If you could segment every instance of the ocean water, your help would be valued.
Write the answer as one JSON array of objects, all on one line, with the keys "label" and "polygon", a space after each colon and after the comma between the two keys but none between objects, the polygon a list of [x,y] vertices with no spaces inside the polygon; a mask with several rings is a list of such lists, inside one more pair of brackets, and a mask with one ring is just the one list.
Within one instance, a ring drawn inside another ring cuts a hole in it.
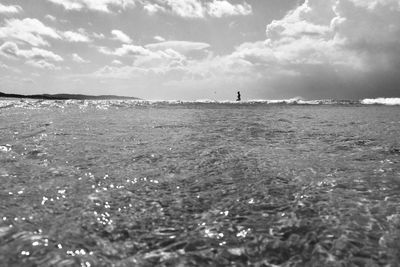
[{"label": "ocean water", "polygon": [[307,103],[254,101],[245,103],[114,101],[47,101],[2,99],[0,104],[0,263],[4,266],[388,266],[399,266],[400,259],[400,106],[370,105],[383,102],[314,102]]}]

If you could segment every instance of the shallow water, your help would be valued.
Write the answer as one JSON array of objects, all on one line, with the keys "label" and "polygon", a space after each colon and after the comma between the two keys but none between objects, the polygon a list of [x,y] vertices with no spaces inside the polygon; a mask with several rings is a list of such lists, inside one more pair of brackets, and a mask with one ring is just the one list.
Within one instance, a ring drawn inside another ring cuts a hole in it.
[{"label": "shallow water", "polygon": [[72,101],[2,100],[0,105],[0,261],[6,266],[192,266],[196,265],[269,266],[397,266],[400,261],[400,131],[399,107],[350,105],[290,105],[193,103],[159,104],[119,101]]}]

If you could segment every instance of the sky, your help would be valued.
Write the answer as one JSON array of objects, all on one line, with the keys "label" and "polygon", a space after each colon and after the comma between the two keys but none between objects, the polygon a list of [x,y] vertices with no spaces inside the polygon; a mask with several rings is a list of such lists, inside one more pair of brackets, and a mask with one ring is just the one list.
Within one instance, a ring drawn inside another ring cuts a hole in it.
[{"label": "sky", "polygon": [[194,100],[198,99],[235,100],[237,91],[241,91],[242,99],[283,99],[297,97],[305,99],[356,99],[400,96],[400,0],[34,0],[0,0],[0,91],[19,94],[64,93],[99,95],[108,94],[139,97],[146,99],[167,99]]}]

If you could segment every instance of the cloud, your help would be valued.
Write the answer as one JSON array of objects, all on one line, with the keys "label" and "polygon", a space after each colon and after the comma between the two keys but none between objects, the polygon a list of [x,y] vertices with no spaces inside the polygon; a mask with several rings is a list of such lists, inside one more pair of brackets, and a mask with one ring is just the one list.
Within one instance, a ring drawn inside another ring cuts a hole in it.
[{"label": "cloud", "polygon": [[87,63],[90,62],[86,60],[79,56],[79,55],[75,53],[73,54],[72,55],[72,60],[78,63]]},{"label": "cloud", "polygon": [[114,40],[118,40],[122,42],[122,43],[126,43],[128,44],[133,42],[131,38],[123,32],[119,30],[112,30],[111,33],[114,37],[113,38]]},{"label": "cloud", "polygon": [[173,13],[181,17],[192,18],[200,18],[204,17],[205,9],[201,2],[198,0],[184,0],[186,1],[178,0],[167,0],[165,1],[158,1],[158,4],[162,7],[164,7],[162,9],[158,9],[157,11],[161,11],[168,10]]},{"label": "cloud", "polygon": [[67,31],[63,33],[64,38],[68,41],[71,42],[85,42],[83,43],[91,42],[90,38],[87,35],[83,30],[80,34],[80,32]]},{"label": "cloud", "polygon": [[119,57],[126,56],[146,56],[150,54],[151,52],[147,49],[142,46],[123,44],[121,47],[114,50],[104,47],[100,47],[99,46],[98,51],[104,54],[110,55],[121,56]]},{"label": "cloud", "polygon": [[2,63],[0,63],[0,68],[14,72],[19,73],[21,73],[21,70],[18,69],[7,65]]},{"label": "cloud", "polygon": [[26,64],[36,67],[41,68],[54,69],[57,67],[51,62],[59,62],[63,61],[63,58],[51,51],[42,49],[35,47],[31,49],[20,49],[16,43],[10,42],[6,42],[0,46],[0,55],[2,55],[9,58],[20,59],[26,60]]},{"label": "cloud", "polygon": [[115,9],[123,10],[127,8],[135,6],[135,0],[46,0],[48,1],[61,6],[67,10],[78,10],[78,11],[86,9],[95,11],[108,13]]},{"label": "cloud", "polygon": [[[351,69],[361,73],[375,69],[379,63],[381,67],[390,63],[391,58],[395,58],[391,66],[400,58],[396,55],[400,42],[400,16],[397,1],[371,0],[367,5],[355,0],[331,0],[327,2],[322,2],[318,0],[306,0],[303,4],[287,13],[282,19],[275,20],[266,26],[266,40],[252,43],[245,43],[237,47],[229,57],[244,60],[250,64],[249,72],[271,73],[271,71],[279,71],[283,73],[298,74],[306,72],[317,65],[327,68],[339,70]],[[373,12],[370,7],[374,7]]]},{"label": "cloud", "polygon": [[400,1],[383,0],[365,1],[370,4],[368,6],[362,5],[360,1],[352,0],[345,1],[343,0],[334,7],[339,17],[333,21],[336,31],[340,38],[344,39],[344,45],[349,49],[362,51],[370,54],[383,50],[390,53],[396,47],[400,44]]},{"label": "cloud", "polygon": [[206,4],[209,16],[214,17],[221,18],[219,17],[230,16],[241,15],[245,16],[246,15],[250,15],[252,12],[252,8],[249,4],[245,2],[241,4],[234,5],[227,1],[221,1],[215,0],[211,2]]},{"label": "cloud", "polygon": [[5,25],[2,27],[0,27],[0,38],[6,41],[11,40],[15,40],[27,43],[33,46],[49,46],[49,44],[44,38],[46,37],[56,39],[61,39],[61,36],[53,29],[45,25],[40,21],[36,19],[26,18],[21,20],[17,19],[13,19],[5,20]]},{"label": "cloud", "polygon": [[[171,49],[154,51],[151,56],[141,57],[134,61],[132,65],[116,66],[106,66],[90,74],[92,78],[110,79],[117,83],[121,82],[126,83],[126,79],[136,84],[142,84],[149,89],[147,94],[151,94],[152,89],[160,97],[160,88],[179,90],[179,96],[167,90],[165,97],[169,98],[174,97],[185,98],[188,94],[192,99],[196,91],[202,91],[198,95],[203,95],[217,87],[231,88],[241,85],[241,81],[253,79],[254,76],[247,73],[250,64],[243,60],[228,56],[210,56],[206,58],[193,60]],[[230,86],[226,86],[228,82]]]},{"label": "cloud", "polygon": [[119,60],[113,60],[112,63],[114,65],[122,65],[122,62]]},{"label": "cloud", "polygon": [[102,46],[97,46],[96,48],[98,52],[102,53],[103,54],[110,55],[114,55],[114,50],[113,52],[110,48]]},{"label": "cloud", "polygon": [[16,14],[22,12],[23,9],[19,6],[17,5],[13,5],[7,6],[0,3],[0,14]]},{"label": "cloud", "polygon": [[32,60],[29,60],[25,63],[33,67],[44,69],[59,69],[59,67],[57,67],[52,63],[48,62],[44,60],[40,60],[36,61]]},{"label": "cloud", "polygon": [[63,61],[62,57],[56,54],[51,51],[34,47],[32,49],[26,50],[20,49],[17,44],[16,44],[12,42],[6,42],[0,46],[0,53],[5,56],[7,57],[18,58],[22,58],[36,60],[46,60],[58,62]]},{"label": "cloud", "polygon": [[153,39],[157,41],[162,42],[166,41],[166,39],[161,36],[154,36]]},{"label": "cloud", "polygon": [[[129,56],[133,58],[133,62],[132,65],[124,66],[118,66],[122,63],[119,61],[113,61],[113,66],[106,66],[94,72],[91,76],[98,77],[120,79],[128,79],[133,77],[137,77],[157,74],[164,75],[183,67],[187,62],[186,56],[170,47],[175,46],[176,49],[189,51],[191,49],[200,49],[200,45],[194,42],[192,48],[188,48],[190,42],[178,42],[175,44],[165,44],[158,47],[150,45],[151,48],[140,46],[124,44],[119,48],[112,50],[102,47],[100,48],[100,52],[107,54],[121,57],[125,57]],[[184,49],[184,43],[188,46]]]},{"label": "cloud", "polygon": [[51,21],[56,21],[56,17],[53,16],[49,14],[48,14],[44,17],[47,19]]},{"label": "cloud", "polygon": [[355,69],[367,71],[375,67],[377,63],[388,64],[391,57],[398,58],[397,54],[400,34],[400,18],[398,1],[383,0],[367,1],[369,5],[363,4],[357,0],[341,0],[325,3],[315,0],[307,0],[304,4],[291,12],[281,20],[274,21],[267,26],[267,35],[266,46],[274,50],[274,55],[281,59],[286,59],[293,63],[315,63],[334,66],[341,65]]},{"label": "cloud", "polygon": [[198,0],[158,0],[150,1],[142,1],[144,10],[150,14],[154,14],[160,12],[168,12],[183,18],[198,18],[213,17],[218,18],[227,16],[248,15],[252,14],[252,6],[245,2],[241,4],[232,4],[225,0],[214,0],[210,2],[205,2]]},{"label": "cloud", "polygon": [[105,35],[101,33],[92,33],[93,37],[97,39],[104,39],[105,37]]},{"label": "cloud", "polygon": [[191,54],[200,51],[206,51],[211,46],[207,43],[184,41],[168,41],[164,42],[150,44],[143,46],[125,45],[114,50],[102,48],[106,54],[124,57],[131,55],[134,59],[133,64],[121,66],[115,64],[103,67],[91,74],[94,77],[101,77],[105,79],[146,79],[152,81],[161,80],[166,84],[172,85],[175,80],[183,83],[187,82],[212,81],[224,79],[235,81],[240,78],[252,80],[253,76],[247,72],[251,67],[250,63],[236,55],[218,56],[214,56],[210,53],[203,54],[199,57],[192,57]]},{"label": "cloud", "polygon": [[181,41],[167,41],[163,42],[145,45],[146,48],[154,51],[161,50],[172,49],[180,53],[184,54],[188,52],[198,50],[202,50],[210,47],[210,45],[206,43],[197,42]]},{"label": "cloud", "polygon": [[[99,47],[98,49],[101,53],[114,56],[123,57],[131,57],[133,60],[132,68],[135,68],[135,73],[139,70],[146,73],[150,71],[154,73],[165,73],[170,68],[174,69],[178,67],[182,67],[192,57],[192,53],[198,51],[202,51],[211,46],[209,44],[203,43],[184,41],[170,41],[166,42],[150,44],[143,46],[124,44],[120,47],[113,50],[105,47]],[[112,70],[111,74],[116,75],[117,71],[120,67],[115,67],[113,66],[109,68],[103,69],[101,73],[105,74],[106,70]],[[124,68],[121,76],[125,77],[127,68]],[[200,55],[202,58],[204,55]]]},{"label": "cloud", "polygon": [[361,7],[365,8],[369,10],[374,10],[380,6],[388,6],[392,8],[400,10],[400,2],[397,0],[351,0],[355,5]]},{"label": "cloud", "polygon": [[44,46],[51,46],[46,38],[56,39],[58,40],[63,39],[69,42],[91,42],[89,36],[84,29],[78,29],[78,32],[72,31],[68,31],[62,32],[45,25],[40,21],[36,19],[29,18],[21,19],[11,19],[5,20],[5,25],[2,27],[0,27],[0,40],[9,41],[16,41],[20,43],[25,43],[35,47]]},{"label": "cloud", "polygon": [[168,11],[164,7],[157,4],[152,3],[148,3],[143,6],[143,7],[146,12],[151,15],[155,14],[159,12],[164,12]]}]

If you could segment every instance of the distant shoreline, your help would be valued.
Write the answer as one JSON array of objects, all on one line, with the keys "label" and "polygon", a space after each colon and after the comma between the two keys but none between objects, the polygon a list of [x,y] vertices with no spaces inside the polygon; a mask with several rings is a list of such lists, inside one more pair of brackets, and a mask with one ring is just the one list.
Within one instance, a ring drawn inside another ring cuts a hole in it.
[{"label": "distant shoreline", "polygon": [[0,92],[0,97],[9,98],[26,98],[33,99],[54,100],[141,100],[140,98],[134,97],[123,96],[109,95],[99,95],[95,96],[95,95],[73,94],[39,94],[29,95],[13,94],[9,94]]}]

